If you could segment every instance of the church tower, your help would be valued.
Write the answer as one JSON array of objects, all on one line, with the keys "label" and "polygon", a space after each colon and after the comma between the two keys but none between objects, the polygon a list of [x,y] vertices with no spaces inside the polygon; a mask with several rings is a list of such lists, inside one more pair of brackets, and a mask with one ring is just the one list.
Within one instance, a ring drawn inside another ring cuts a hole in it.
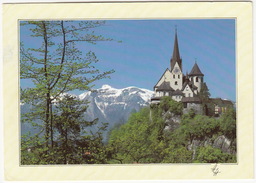
[{"label": "church tower", "polygon": [[175,29],[175,36],[173,52],[172,57],[170,61],[170,63],[171,69],[170,67],[171,75],[171,87],[175,90],[179,89],[180,91],[182,88],[183,81],[182,64],[182,59],[180,57],[178,42],[177,29]]},{"label": "church tower", "polygon": [[189,77],[190,79],[197,88],[197,92],[200,92],[202,85],[204,81],[203,80],[204,75],[199,68],[196,62],[195,63],[189,75]]}]

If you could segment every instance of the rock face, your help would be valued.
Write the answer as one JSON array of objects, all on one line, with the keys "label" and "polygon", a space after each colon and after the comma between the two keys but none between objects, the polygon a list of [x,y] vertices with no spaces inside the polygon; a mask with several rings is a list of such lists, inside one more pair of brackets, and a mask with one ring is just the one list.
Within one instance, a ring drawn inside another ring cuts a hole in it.
[{"label": "rock face", "polygon": [[193,109],[196,114],[198,114],[202,115],[203,113],[203,108],[201,104],[192,103],[188,103],[186,108],[183,109],[183,113],[185,114],[189,113],[190,109]]},{"label": "rock face", "polygon": [[181,117],[180,115],[176,115],[172,113],[170,111],[166,112],[164,115],[163,113],[163,117],[165,121],[165,125],[166,125],[164,130],[167,130],[172,131],[179,127],[181,121]]},{"label": "rock face", "polygon": [[[193,157],[195,157],[196,149],[200,147],[212,146],[213,148],[217,148],[221,150],[222,152],[232,154],[236,153],[233,149],[232,151],[231,142],[231,141],[223,135],[221,135],[214,139],[208,138],[203,139],[205,140],[201,140],[193,139],[192,142],[188,142],[187,149],[191,151],[193,151]],[[168,111],[162,115],[166,125],[164,130],[172,131],[176,129],[180,126],[181,121],[181,117],[180,115],[176,115]]]},{"label": "rock face", "polygon": [[222,152],[232,154],[237,153],[231,149],[231,141],[228,139],[223,135],[222,135],[220,136],[219,136],[215,139],[214,140],[209,138],[205,138],[204,140],[195,140],[197,139],[192,140],[192,142],[187,146],[188,150],[193,151],[193,158],[195,157],[196,149],[200,147],[212,146],[213,148],[217,148],[221,150]]},{"label": "rock face", "polygon": [[233,153],[231,149],[230,150],[231,143],[232,142],[223,135],[221,136],[220,136],[217,138],[215,140],[212,146],[215,148],[218,148],[222,150],[222,152],[231,153]]}]

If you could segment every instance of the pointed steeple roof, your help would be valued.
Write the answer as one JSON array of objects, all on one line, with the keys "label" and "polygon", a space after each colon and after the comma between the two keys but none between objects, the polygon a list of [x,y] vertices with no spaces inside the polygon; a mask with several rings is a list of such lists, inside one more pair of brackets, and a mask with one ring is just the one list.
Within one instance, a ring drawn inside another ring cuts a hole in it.
[{"label": "pointed steeple roof", "polygon": [[195,63],[189,75],[190,76],[204,76],[204,75],[199,68],[196,62]]},{"label": "pointed steeple roof", "polygon": [[182,59],[180,57],[178,42],[177,29],[175,29],[175,38],[174,43],[173,54],[171,60],[171,72],[173,68],[176,62],[177,62],[179,66],[181,69],[182,71]]},{"label": "pointed steeple roof", "polygon": [[172,58],[176,60],[180,60],[179,48],[178,43],[177,30],[175,32],[175,37],[174,46]]}]

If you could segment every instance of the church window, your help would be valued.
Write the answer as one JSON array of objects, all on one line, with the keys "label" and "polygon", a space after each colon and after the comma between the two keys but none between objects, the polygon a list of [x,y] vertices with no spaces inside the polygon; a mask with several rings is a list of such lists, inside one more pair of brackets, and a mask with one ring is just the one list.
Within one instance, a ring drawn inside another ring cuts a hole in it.
[{"label": "church window", "polygon": [[180,79],[180,75],[178,75],[179,80]]},{"label": "church window", "polygon": [[196,82],[198,82],[198,77],[196,77]]},{"label": "church window", "polygon": [[174,80],[175,79],[175,75],[173,75]]},{"label": "church window", "polygon": [[177,81],[175,81],[175,85],[178,85]]}]

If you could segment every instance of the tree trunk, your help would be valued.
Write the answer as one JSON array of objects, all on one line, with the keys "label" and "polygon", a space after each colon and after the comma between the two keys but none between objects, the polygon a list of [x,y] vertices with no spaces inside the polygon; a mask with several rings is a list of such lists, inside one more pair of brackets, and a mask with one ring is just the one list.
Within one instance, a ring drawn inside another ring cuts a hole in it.
[{"label": "tree trunk", "polygon": [[50,126],[51,140],[51,145],[52,149],[54,146],[53,131],[53,114],[52,107],[52,103],[50,103]]},{"label": "tree trunk", "polygon": [[[49,112],[50,110],[49,105],[49,101],[47,98],[46,103],[46,110],[45,117],[45,121],[46,135],[45,134],[46,146],[48,150],[49,144]],[[49,95],[47,92],[47,97],[48,99],[48,95]]]},{"label": "tree trunk", "polygon": [[[48,82],[48,73],[47,69],[48,49],[48,43],[47,32],[46,25],[44,21],[42,21],[43,30],[44,42],[44,73],[45,81]],[[46,146],[48,149],[49,145],[49,124],[50,108],[50,91],[48,90],[46,94],[46,105],[45,120],[46,136],[45,134]]]},{"label": "tree trunk", "polygon": [[64,159],[65,162],[63,163],[67,164],[68,160],[67,162],[67,157],[68,143],[68,135],[67,128],[66,126],[65,133],[65,146]]}]

